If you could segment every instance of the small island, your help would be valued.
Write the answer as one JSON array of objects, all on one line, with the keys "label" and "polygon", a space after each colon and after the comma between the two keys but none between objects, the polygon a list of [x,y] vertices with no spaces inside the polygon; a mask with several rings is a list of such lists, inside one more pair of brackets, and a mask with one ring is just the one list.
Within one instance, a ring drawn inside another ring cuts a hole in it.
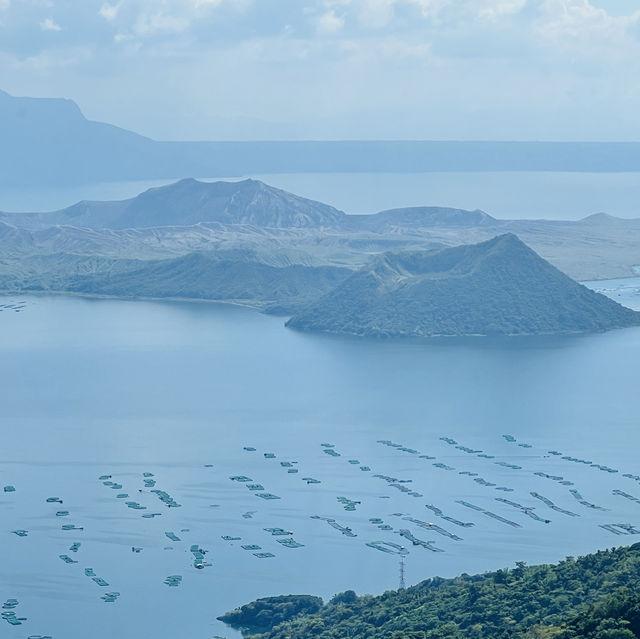
[{"label": "small island", "polygon": [[576,282],[542,258],[513,234],[507,233],[481,243],[434,250],[412,250],[384,253],[346,279],[334,290],[296,314],[287,322],[287,326],[300,330],[369,337],[419,337],[515,335],[544,335],[594,332],[639,325],[640,314]]}]

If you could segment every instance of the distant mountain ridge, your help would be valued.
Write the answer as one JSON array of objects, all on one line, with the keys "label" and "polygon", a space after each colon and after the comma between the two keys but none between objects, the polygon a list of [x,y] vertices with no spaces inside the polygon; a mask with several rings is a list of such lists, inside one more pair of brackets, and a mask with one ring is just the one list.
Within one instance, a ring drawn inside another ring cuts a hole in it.
[{"label": "distant mountain ridge", "polygon": [[587,280],[635,275],[640,261],[640,220],[621,220],[600,214],[578,222],[534,220],[498,220],[483,212],[440,207],[413,207],[389,210],[370,215],[349,215],[328,205],[291,194],[255,180],[207,182],[188,179],[149,190],[129,200],[109,202],[81,202],[66,209],[47,213],[0,213],[0,291],[75,292],[90,295],[173,297],[234,301],[287,314],[299,313],[302,308],[331,291],[361,267],[369,268],[374,255],[379,262],[377,275],[389,286],[401,280],[406,287],[416,285],[420,254],[453,246],[470,245],[508,233],[515,233],[572,278]]},{"label": "distant mountain ridge", "polygon": [[14,97],[0,90],[0,185],[13,186],[71,185],[96,182],[172,178],[188,175],[202,177],[214,176],[225,177],[271,173],[346,172],[510,171],[640,171],[640,143],[576,142],[416,141],[272,141],[250,142],[159,142],[109,124],[88,121],[74,101],[62,99]]},{"label": "distant mountain ridge", "polygon": [[188,178],[169,185],[150,189],[129,200],[100,202],[84,201],[62,210],[49,213],[0,214],[0,220],[24,228],[38,229],[48,226],[67,225],[86,228],[118,230],[132,228],[147,228],[169,226],[189,226],[204,222],[254,225],[258,227],[289,228],[319,228],[339,225],[347,215],[328,205],[294,195],[252,179],[233,182],[203,182]]},{"label": "distant mountain ridge", "polygon": [[450,228],[463,228],[494,225],[499,221],[481,210],[471,211],[447,207],[432,207],[420,206],[385,210],[371,215],[351,215],[349,222],[352,228],[358,227],[369,230],[380,232],[394,228],[401,227],[408,229],[417,228],[443,227]]},{"label": "distant mountain ridge", "polygon": [[397,336],[420,337],[447,336],[561,334],[604,330],[640,325],[640,313],[628,309],[572,280],[540,257],[513,234],[504,234],[482,243],[430,251],[410,251],[382,254],[348,278],[334,290],[292,317],[287,323],[289,327],[303,330],[373,337]]},{"label": "distant mountain ridge", "polygon": [[16,98],[0,90],[0,184],[19,186],[51,184],[80,184],[92,181],[103,181],[123,179],[130,174],[140,173],[145,163],[156,165],[161,158],[153,157],[153,141],[137,134],[109,124],[89,121],[84,116],[76,103],[71,100],[54,98]]},{"label": "distant mountain ridge", "polygon": [[251,225],[261,228],[303,228],[314,229],[331,228],[349,231],[364,231],[380,233],[393,228],[426,229],[434,227],[467,228],[497,224],[497,220],[480,210],[470,211],[444,207],[413,207],[389,210],[369,215],[349,215],[331,206],[281,190],[254,179],[208,182],[187,178],[171,184],[149,189],[130,199],[119,201],[82,201],[62,210],[43,213],[0,213],[0,220],[20,228],[35,229],[63,225],[85,228],[117,230],[171,226],[187,226],[210,222]]}]

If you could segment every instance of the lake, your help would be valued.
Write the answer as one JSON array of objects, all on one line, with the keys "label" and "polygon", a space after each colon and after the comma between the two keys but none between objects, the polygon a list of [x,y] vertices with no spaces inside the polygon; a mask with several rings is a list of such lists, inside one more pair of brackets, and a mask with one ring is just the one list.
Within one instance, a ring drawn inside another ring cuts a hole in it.
[{"label": "lake", "polygon": [[[330,595],[348,589],[375,594],[398,586],[399,557],[389,543],[406,547],[406,582],[513,566],[516,561],[545,562],[639,540],[614,524],[640,525],[640,489],[638,460],[640,401],[640,328],[562,338],[407,341],[369,341],[302,334],[283,328],[284,319],[229,305],[25,296],[0,298],[0,378],[2,421],[0,457],[0,486],[15,486],[15,492],[0,492],[0,597],[19,599],[16,615],[27,619],[20,627],[1,623],[2,636],[19,639],[40,634],[58,639],[239,636],[214,619],[226,611],[261,596],[295,593]],[[207,568],[195,569],[191,545],[206,549]],[[440,508],[445,516],[474,526],[462,527],[425,508],[426,503]],[[615,297],[625,283],[596,283]],[[181,506],[168,508],[152,490],[162,491]],[[401,529],[430,544],[425,548],[399,535]],[[100,600],[106,591],[121,593],[113,604]],[[164,585],[170,574],[183,577],[179,587]],[[576,516],[553,510],[532,492]],[[275,536],[264,528],[282,528],[293,535]],[[304,546],[289,548],[278,541],[291,538]],[[326,522],[352,529],[353,538]],[[625,301],[639,298],[627,285]],[[379,541],[388,553],[365,544]],[[95,584],[93,576],[104,578],[109,586]],[[181,541],[171,541],[164,532],[173,532]],[[45,501],[58,496],[64,504]]]},{"label": "lake", "polygon": [[[576,220],[594,213],[602,212],[621,217],[640,217],[640,175],[636,173],[502,172],[434,172],[428,173],[330,173],[268,174],[250,176],[299,195],[324,202],[352,214],[368,214],[391,208],[411,206],[444,206],[483,210],[500,219],[537,219]],[[77,187],[34,189],[1,189],[0,194],[0,211],[40,211],[60,209],[82,200],[106,200],[130,198],[148,188],[169,183],[176,180],[147,181],[94,184]]]}]

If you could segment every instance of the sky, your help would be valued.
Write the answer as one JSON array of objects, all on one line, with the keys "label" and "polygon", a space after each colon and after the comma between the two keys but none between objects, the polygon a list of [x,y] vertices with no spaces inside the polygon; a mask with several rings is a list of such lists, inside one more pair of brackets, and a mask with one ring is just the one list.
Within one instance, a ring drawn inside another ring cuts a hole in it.
[{"label": "sky", "polygon": [[636,0],[107,0],[0,0],[0,89],[19,96],[72,98],[89,119],[105,121],[161,140],[334,139],[561,140],[640,140],[640,2]]}]

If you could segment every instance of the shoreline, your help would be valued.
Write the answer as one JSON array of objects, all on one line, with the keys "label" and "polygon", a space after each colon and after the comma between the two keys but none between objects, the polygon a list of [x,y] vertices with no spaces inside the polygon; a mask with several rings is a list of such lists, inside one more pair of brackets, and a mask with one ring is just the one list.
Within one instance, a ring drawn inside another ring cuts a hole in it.
[{"label": "shoreline", "polygon": [[0,297],[19,296],[45,297],[49,296],[56,297],[74,297],[88,299],[98,299],[135,302],[138,301],[150,301],[176,303],[189,303],[220,304],[236,306],[253,309],[266,314],[264,307],[258,303],[253,303],[237,300],[221,300],[201,298],[161,297],[133,296],[123,296],[94,293],[85,293],[69,291],[9,291],[0,289]]}]

